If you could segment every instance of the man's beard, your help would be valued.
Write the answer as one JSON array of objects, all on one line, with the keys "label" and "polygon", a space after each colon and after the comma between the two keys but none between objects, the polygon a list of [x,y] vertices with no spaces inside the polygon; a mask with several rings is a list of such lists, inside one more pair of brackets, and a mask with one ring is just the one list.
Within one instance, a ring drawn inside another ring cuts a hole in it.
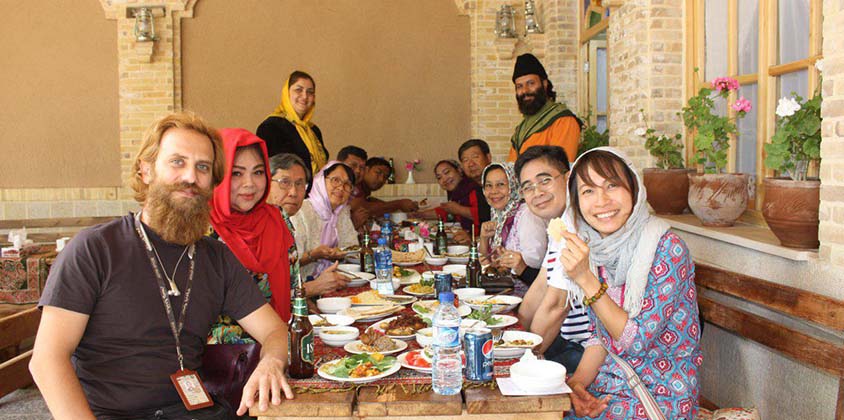
[{"label": "man's beard", "polygon": [[[204,236],[208,232],[210,219],[210,204],[211,190],[204,190],[194,185],[186,183],[168,184],[153,181],[149,187],[145,208],[150,227],[163,239],[168,242],[183,245],[193,244]],[[195,197],[174,197],[173,192],[189,189],[195,193]]]},{"label": "man's beard", "polygon": [[[517,101],[520,112],[524,115],[534,115],[547,103],[547,95],[543,86],[539,86],[534,92],[521,94],[516,96]],[[524,100],[528,97],[533,97],[533,101],[529,102]]]}]

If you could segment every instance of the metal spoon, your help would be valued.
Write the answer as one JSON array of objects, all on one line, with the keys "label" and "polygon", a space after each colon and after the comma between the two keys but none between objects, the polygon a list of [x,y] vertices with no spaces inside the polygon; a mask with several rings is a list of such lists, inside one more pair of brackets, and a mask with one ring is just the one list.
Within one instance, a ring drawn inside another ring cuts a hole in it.
[{"label": "metal spoon", "polygon": [[484,302],[501,295],[509,292],[513,290],[512,288],[507,288],[493,295],[487,297],[480,301],[478,302]]}]

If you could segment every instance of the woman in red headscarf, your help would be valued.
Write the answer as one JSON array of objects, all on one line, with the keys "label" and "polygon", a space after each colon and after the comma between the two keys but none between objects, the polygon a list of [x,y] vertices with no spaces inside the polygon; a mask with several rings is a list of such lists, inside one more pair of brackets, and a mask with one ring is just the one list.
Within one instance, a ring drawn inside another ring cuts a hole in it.
[{"label": "woman in red headscarf", "polygon": [[[265,202],[269,191],[270,176],[266,145],[259,137],[244,129],[222,129],[220,133],[223,140],[226,159],[226,172],[221,184],[215,188],[212,201],[211,220],[215,236],[225,243],[247,270],[251,272],[259,288],[285,323],[290,317],[291,287],[288,250],[293,243],[293,237],[284,222],[279,210]],[[208,344],[234,344],[254,342],[235,322],[226,316],[221,316],[209,335]]]}]

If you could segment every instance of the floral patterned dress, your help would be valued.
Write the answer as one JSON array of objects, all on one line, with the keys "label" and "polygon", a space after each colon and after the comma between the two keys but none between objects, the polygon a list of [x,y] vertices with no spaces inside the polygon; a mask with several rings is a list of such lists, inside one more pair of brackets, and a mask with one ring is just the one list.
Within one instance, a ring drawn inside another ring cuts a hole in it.
[{"label": "floral patterned dress", "polygon": [[[212,326],[208,336],[207,344],[246,344],[256,342],[235,321],[226,315],[220,315],[217,320]],[[290,265],[290,276],[291,290],[295,289],[296,284],[299,272],[298,251],[294,240],[288,251],[289,261],[295,262]],[[272,295],[267,275],[263,273],[254,273],[250,272],[258,287],[265,299],[269,302]],[[292,234],[293,228],[289,218],[284,211],[280,209],[284,220]],[[222,241],[222,240],[213,230],[210,236]]]},{"label": "floral patterned dress", "polygon": [[[675,233],[669,232],[662,236],[649,274],[641,311],[635,318],[629,319],[619,340],[613,340],[593,311],[588,311],[594,334],[583,346],[601,345],[619,355],[632,366],[655,399],[668,419],[695,419],[699,392],[698,371],[702,361],[699,343],[700,331],[696,291],[694,281],[694,266],[685,243]],[[600,419],[648,419],[639,400],[629,386],[622,371],[611,357],[607,356],[594,381],[587,389],[599,398],[605,395],[612,396]],[[620,305],[624,302],[624,286],[608,288],[607,295]],[[577,419],[573,410],[567,414],[566,419]],[[599,271],[600,277],[604,281],[603,271]]]}]

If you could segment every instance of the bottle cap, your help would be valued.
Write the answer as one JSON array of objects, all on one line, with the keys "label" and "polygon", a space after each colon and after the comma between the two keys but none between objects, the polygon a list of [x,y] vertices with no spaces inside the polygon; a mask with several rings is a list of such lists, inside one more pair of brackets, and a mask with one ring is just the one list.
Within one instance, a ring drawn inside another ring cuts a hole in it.
[{"label": "bottle cap", "polygon": [[454,296],[453,292],[441,292],[438,297],[438,301],[441,303],[453,303],[454,301]]},{"label": "bottle cap", "polygon": [[390,219],[390,213],[385,213],[384,216],[385,219]]},{"label": "bottle cap", "polygon": [[386,239],[384,238],[379,238],[378,240],[378,244],[379,246],[383,246],[386,245]]}]

